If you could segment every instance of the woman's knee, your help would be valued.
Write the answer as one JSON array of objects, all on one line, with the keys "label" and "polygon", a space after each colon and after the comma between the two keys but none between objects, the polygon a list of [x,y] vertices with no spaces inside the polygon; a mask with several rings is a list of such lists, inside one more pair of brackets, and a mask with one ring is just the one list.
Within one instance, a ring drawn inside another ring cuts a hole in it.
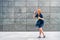
[{"label": "woman's knee", "polygon": [[42,31],[42,28],[39,28],[40,31]]},{"label": "woman's knee", "polygon": [[41,28],[38,29],[42,30],[42,26]]}]

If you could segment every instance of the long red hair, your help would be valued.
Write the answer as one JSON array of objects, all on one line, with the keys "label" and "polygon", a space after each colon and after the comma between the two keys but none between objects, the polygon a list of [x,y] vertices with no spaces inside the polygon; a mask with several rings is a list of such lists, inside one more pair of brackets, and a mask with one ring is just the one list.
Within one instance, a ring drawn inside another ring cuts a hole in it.
[{"label": "long red hair", "polygon": [[37,11],[38,13],[39,16],[41,12],[41,9],[39,7]]}]

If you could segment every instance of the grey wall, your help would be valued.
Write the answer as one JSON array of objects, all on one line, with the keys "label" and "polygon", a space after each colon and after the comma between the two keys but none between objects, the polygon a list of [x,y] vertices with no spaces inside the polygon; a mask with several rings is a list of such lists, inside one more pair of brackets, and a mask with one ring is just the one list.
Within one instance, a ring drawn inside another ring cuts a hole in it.
[{"label": "grey wall", "polygon": [[[39,7],[46,13],[42,13],[44,17],[45,21],[45,24],[43,29],[46,31],[60,31],[60,16],[59,18],[60,14],[60,0],[0,0],[0,31],[37,31],[36,26],[35,28],[36,19],[33,19],[32,17],[34,10],[38,8]],[[48,25],[48,27],[45,26]]]}]

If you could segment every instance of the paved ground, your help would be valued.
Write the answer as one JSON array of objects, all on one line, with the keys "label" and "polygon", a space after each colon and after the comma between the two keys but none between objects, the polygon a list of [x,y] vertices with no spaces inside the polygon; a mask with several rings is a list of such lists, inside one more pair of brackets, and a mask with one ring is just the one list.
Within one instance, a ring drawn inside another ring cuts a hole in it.
[{"label": "paved ground", "polygon": [[37,38],[39,34],[38,32],[0,32],[0,40],[60,40],[60,32],[45,32],[46,38]]}]

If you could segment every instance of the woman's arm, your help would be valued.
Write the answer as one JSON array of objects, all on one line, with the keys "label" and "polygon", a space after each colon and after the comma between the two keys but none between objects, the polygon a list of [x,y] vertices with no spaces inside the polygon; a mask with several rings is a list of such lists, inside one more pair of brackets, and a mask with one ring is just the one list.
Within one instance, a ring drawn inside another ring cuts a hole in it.
[{"label": "woman's arm", "polygon": [[38,19],[40,19],[44,20],[44,18],[38,17]]},{"label": "woman's arm", "polygon": [[35,18],[36,12],[37,11],[34,11],[33,18]]},{"label": "woman's arm", "polygon": [[43,20],[45,19],[43,18],[39,18]]}]

